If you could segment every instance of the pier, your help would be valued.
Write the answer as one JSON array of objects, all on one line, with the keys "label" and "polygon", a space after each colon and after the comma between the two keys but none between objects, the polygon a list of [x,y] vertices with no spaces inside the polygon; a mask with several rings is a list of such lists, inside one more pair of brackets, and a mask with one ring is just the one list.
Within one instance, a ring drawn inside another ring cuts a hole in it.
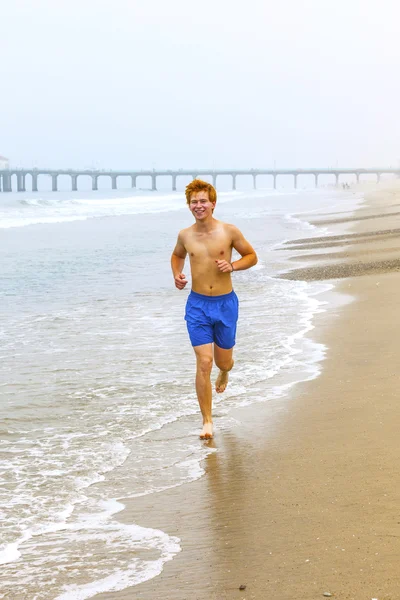
[{"label": "pier", "polygon": [[[118,177],[130,177],[131,189],[136,189],[137,177],[147,177],[152,191],[157,191],[157,178],[168,176],[171,180],[171,188],[174,192],[177,188],[177,178],[184,176],[194,179],[207,177],[212,179],[213,186],[217,186],[217,177],[222,176],[230,176],[232,180],[232,189],[236,190],[237,176],[252,176],[253,189],[257,189],[257,177],[261,175],[271,176],[272,187],[276,190],[278,176],[293,176],[294,189],[298,187],[299,178],[304,175],[313,176],[316,188],[318,184],[318,180],[321,175],[331,176],[333,185],[339,186],[341,176],[355,176],[358,183],[363,175],[374,175],[378,183],[382,175],[393,174],[400,178],[400,168],[349,168],[321,169],[317,168],[303,169],[232,169],[222,170],[208,169],[152,170],[130,171],[97,170],[27,169],[21,168],[0,170],[0,192],[12,192],[39,191],[38,181],[40,176],[46,176],[51,178],[51,188],[53,192],[58,192],[58,176],[70,176],[71,191],[79,191],[79,177],[90,176],[93,191],[99,190],[98,183],[100,177],[107,177],[111,179],[111,189],[118,190]],[[27,189],[27,176],[31,182],[30,189]]]}]

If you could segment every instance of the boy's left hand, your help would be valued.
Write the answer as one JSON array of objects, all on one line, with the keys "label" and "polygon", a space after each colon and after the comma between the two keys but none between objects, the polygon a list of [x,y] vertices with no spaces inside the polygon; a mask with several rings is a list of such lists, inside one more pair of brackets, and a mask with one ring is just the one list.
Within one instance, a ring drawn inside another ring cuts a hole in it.
[{"label": "boy's left hand", "polygon": [[231,263],[230,263],[225,260],[217,260],[215,261],[219,270],[224,273],[231,273],[233,270]]}]

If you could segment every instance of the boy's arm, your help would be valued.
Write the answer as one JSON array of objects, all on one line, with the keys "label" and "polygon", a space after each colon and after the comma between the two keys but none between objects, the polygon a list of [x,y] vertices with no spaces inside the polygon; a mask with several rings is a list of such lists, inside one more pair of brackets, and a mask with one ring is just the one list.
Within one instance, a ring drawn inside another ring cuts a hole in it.
[{"label": "boy's arm", "polygon": [[232,239],[232,245],[235,250],[240,254],[242,258],[232,263],[232,269],[235,271],[248,269],[257,264],[258,260],[257,256],[255,251],[251,245],[244,237],[241,231],[236,227],[230,224]]},{"label": "boy's arm", "polygon": [[172,254],[171,259],[171,266],[174,279],[176,287],[181,290],[186,286],[187,282],[185,275],[182,272],[184,265],[187,252],[184,246],[181,233],[178,236],[177,242]]}]

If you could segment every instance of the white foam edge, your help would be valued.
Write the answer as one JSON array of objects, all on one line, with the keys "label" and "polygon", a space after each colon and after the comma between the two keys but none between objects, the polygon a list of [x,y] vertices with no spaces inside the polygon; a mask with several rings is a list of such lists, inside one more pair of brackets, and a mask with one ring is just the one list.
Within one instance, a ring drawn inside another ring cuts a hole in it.
[{"label": "white foam edge", "polygon": [[[36,536],[42,535],[47,533],[54,532],[64,529],[66,525],[66,521],[72,514],[76,503],[74,504],[68,504],[58,515],[60,518],[60,522],[55,521],[45,526],[38,526],[34,529],[27,529],[21,537],[17,540],[4,546],[0,551],[0,565],[17,561],[21,557],[21,553],[19,549],[22,544]],[[86,499],[86,497],[79,499],[79,501]]]},{"label": "white foam edge", "polygon": [[111,575],[82,585],[72,584],[62,587],[62,593],[56,596],[54,600],[85,600],[101,593],[121,590],[138,584],[157,576],[162,572],[164,563],[170,560],[181,551],[180,539],[174,536],[170,536],[161,530],[150,528],[145,528],[135,524],[125,524],[115,520],[111,520],[113,516],[123,510],[126,506],[116,498],[105,501],[101,501],[97,504],[104,510],[101,514],[89,515],[76,523],[66,525],[64,529],[76,532],[87,530],[93,530],[106,529],[110,527],[119,529],[129,536],[134,543],[144,541],[147,545],[160,551],[161,555],[156,561],[142,561],[146,566],[144,570],[137,573],[138,559],[132,560],[128,568],[124,570],[118,569]]},{"label": "white foam edge", "polygon": [[[59,531],[73,532],[94,531],[120,530],[135,543],[145,542],[147,547],[151,547],[160,551],[161,555],[156,561],[143,561],[139,574],[137,568],[139,560],[135,559],[131,562],[128,568],[123,571],[119,569],[113,574],[101,579],[80,585],[73,584],[64,586],[61,594],[56,596],[55,600],[84,600],[102,592],[117,591],[139,584],[158,575],[162,572],[164,563],[172,559],[181,550],[180,541],[178,537],[168,535],[161,530],[142,527],[136,524],[124,524],[111,518],[115,515],[125,509],[125,505],[116,498],[105,501],[100,501],[97,506],[103,510],[99,513],[83,515],[79,521],[74,523],[55,523],[38,529],[35,533],[28,531],[16,542],[8,545],[2,553],[7,559],[1,563],[17,561],[22,555],[18,548],[21,544],[33,537]],[[71,505],[68,511],[63,511],[65,517],[72,512],[74,507]]]},{"label": "white foam edge", "polygon": [[[52,532],[60,531],[69,527],[66,522],[71,517],[76,505],[83,503],[89,498],[82,494],[71,502],[61,511],[54,515],[54,521],[46,525],[37,525],[36,527],[27,529],[19,539],[0,548],[0,565],[16,561],[21,557],[21,553],[18,548],[27,541],[37,536]],[[120,460],[104,466],[101,473],[98,472],[92,473],[90,477],[86,477],[76,478],[77,490],[81,490],[89,488],[93,484],[101,482],[105,480],[105,474],[122,465],[126,460],[132,451],[122,445],[125,451],[120,457]]]}]

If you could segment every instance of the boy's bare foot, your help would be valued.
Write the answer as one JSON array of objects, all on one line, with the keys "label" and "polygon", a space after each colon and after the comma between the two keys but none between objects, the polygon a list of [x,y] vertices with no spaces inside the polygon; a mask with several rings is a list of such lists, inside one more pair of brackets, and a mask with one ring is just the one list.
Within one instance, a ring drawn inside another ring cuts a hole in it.
[{"label": "boy's bare foot", "polygon": [[220,393],[224,392],[227,386],[229,377],[229,371],[224,371],[220,370],[220,371],[215,384],[215,388],[217,393]]},{"label": "boy's bare foot", "polygon": [[203,425],[203,429],[200,435],[200,439],[212,439],[213,435],[213,424],[211,423],[206,423]]}]

